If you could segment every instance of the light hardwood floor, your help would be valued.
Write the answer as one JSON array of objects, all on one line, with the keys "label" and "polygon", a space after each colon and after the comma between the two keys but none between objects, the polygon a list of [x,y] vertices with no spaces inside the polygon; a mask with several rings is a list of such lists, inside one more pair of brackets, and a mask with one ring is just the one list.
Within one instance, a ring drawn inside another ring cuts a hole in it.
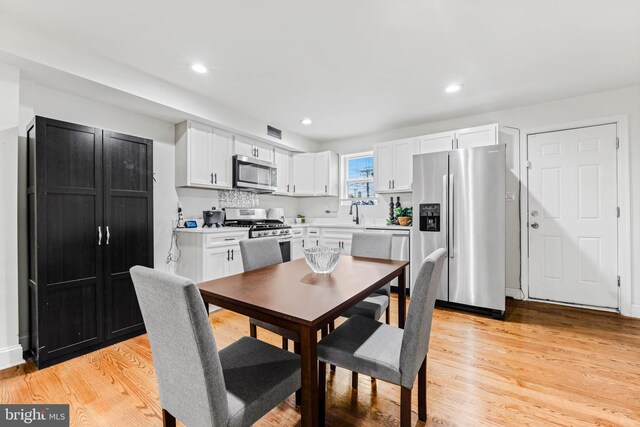
[{"label": "light hardwood floor", "polygon": [[[612,314],[530,302],[509,301],[506,321],[502,321],[460,312],[436,309],[428,361],[428,425],[453,425],[468,426],[491,425],[629,425],[640,426],[640,321]],[[71,425],[136,426],[161,425],[159,401],[151,354],[146,336],[141,336],[52,367],[37,371],[31,363],[0,372],[0,403],[71,403]],[[358,390],[350,389],[350,373],[338,368],[337,372],[328,374],[327,425],[360,425],[365,426],[398,425],[400,392],[398,387],[361,376]],[[248,333],[248,318],[226,311],[219,311],[209,315],[219,347],[223,347]],[[260,421],[258,426],[299,425],[300,418],[292,396]],[[423,425],[417,418],[417,388],[413,388],[413,423]],[[278,345],[280,339],[260,329],[259,337]],[[394,298],[392,308],[398,307]]]}]

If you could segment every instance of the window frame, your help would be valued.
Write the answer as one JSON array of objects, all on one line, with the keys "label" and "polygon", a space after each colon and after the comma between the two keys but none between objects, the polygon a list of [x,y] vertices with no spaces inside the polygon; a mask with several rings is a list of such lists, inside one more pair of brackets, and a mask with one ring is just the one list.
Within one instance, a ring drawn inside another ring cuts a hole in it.
[{"label": "window frame", "polygon": [[[355,159],[371,157],[373,159],[374,155],[374,151],[364,151],[366,152],[361,152],[343,155],[341,157],[341,168],[340,191],[340,197],[341,205],[349,205],[355,202],[367,202],[371,201],[376,205],[378,200],[378,195],[375,190],[375,179],[374,174],[369,178],[358,178],[348,179],[348,162]],[[365,198],[348,198],[348,185],[351,183],[365,183],[370,182],[374,193],[373,197]]]}]

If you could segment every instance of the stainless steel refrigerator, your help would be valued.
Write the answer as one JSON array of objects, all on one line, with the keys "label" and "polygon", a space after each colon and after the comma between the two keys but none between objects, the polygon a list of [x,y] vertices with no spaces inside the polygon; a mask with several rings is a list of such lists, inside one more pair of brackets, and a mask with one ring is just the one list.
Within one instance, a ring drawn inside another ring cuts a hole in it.
[{"label": "stainless steel refrigerator", "polygon": [[412,284],[415,280],[422,261],[436,249],[442,247],[447,249],[448,256],[437,296],[439,303],[473,310],[480,309],[488,311],[496,317],[503,317],[505,308],[505,167],[506,160],[505,145],[496,145],[417,155],[413,159],[413,196],[414,216],[411,239]]}]

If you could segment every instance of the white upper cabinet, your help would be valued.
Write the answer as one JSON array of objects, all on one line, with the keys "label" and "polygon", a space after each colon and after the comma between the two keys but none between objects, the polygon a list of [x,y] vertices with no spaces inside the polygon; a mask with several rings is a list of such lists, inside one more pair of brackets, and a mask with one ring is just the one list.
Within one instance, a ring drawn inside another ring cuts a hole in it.
[{"label": "white upper cabinet", "polygon": [[238,136],[235,141],[234,154],[255,158],[269,162],[274,162],[274,148],[266,144],[264,144],[246,137]]},{"label": "white upper cabinet", "polygon": [[327,152],[315,153],[315,164],[314,171],[315,177],[314,181],[315,195],[328,196],[338,196],[338,155],[328,151]]},{"label": "white upper cabinet", "polygon": [[337,196],[339,190],[338,173],[338,154],[328,151],[326,152],[297,154],[292,157],[293,172],[292,177],[293,190],[292,195],[297,196]]},{"label": "white upper cabinet", "polygon": [[226,189],[231,187],[231,157],[234,135],[197,122],[187,121],[176,125],[176,187],[193,187]]},{"label": "white upper cabinet", "polygon": [[417,154],[418,138],[410,138],[394,142],[393,159],[393,169],[392,190],[397,191],[409,191],[412,189],[413,171],[413,155]]},{"label": "white upper cabinet", "polygon": [[454,148],[455,134],[454,130],[449,132],[443,132],[435,134],[427,135],[420,137],[420,144],[419,153],[422,154],[446,151],[450,150]]},{"label": "white upper cabinet", "polygon": [[292,167],[293,175],[292,173],[293,195],[304,196],[314,195],[314,179],[315,175],[314,171],[315,167],[315,155],[312,153],[304,153],[302,154],[296,154],[292,156]]},{"label": "white upper cabinet", "polygon": [[219,129],[213,129],[213,144],[212,169],[214,172],[214,185],[219,187],[230,188],[232,185],[232,159],[233,134]]},{"label": "white upper cabinet", "polygon": [[491,124],[489,125],[481,126],[457,130],[455,132],[457,143],[456,148],[462,149],[467,148],[491,145],[498,143],[497,139],[498,131],[497,133],[498,124]]},{"label": "white upper cabinet", "polygon": [[292,162],[290,153],[286,151],[278,149],[275,149],[275,153],[274,162],[277,168],[277,189],[274,194],[286,195],[290,195],[293,190],[291,184],[291,162]]},{"label": "white upper cabinet", "polygon": [[409,138],[400,140],[382,143],[374,145],[374,163],[376,191],[380,193],[397,192],[404,192],[411,191],[412,185],[413,155],[418,153],[419,143],[418,138]]}]

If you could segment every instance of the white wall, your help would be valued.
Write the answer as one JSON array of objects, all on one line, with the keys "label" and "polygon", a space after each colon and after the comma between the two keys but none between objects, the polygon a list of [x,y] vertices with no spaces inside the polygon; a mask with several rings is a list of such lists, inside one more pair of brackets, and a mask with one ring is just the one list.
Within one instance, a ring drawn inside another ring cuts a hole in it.
[{"label": "white wall", "polygon": [[640,317],[640,284],[637,279],[640,275],[640,181],[640,85],[527,106],[441,121],[428,123],[352,138],[324,143],[322,149],[335,151],[346,154],[370,150],[374,143],[491,123],[516,127],[522,129],[551,125],[622,114],[629,114],[629,132],[631,183],[631,215],[632,249],[631,254],[622,254],[631,258],[633,269],[631,280],[633,290],[632,305],[632,313]]},{"label": "white wall", "polygon": [[19,92],[19,78],[20,74],[18,69],[0,64],[0,198],[1,202],[0,207],[0,370],[17,364],[22,361],[22,349],[19,343],[18,281],[18,256],[17,249],[18,235],[16,226],[18,215],[16,202],[17,198],[18,178],[18,130]]}]

